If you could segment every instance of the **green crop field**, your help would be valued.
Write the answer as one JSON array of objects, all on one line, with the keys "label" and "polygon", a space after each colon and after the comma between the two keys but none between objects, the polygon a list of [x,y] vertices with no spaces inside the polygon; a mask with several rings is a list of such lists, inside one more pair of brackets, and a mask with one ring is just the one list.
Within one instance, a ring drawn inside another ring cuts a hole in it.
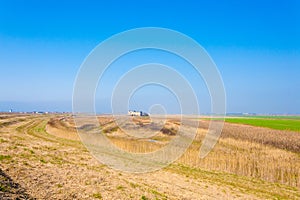
[{"label": "green crop field", "polygon": [[253,125],[251,126],[264,127],[279,130],[285,130],[296,131],[300,132],[300,118],[297,116],[270,116],[257,116],[253,117],[245,117],[229,118],[225,118],[225,122],[240,124]]}]

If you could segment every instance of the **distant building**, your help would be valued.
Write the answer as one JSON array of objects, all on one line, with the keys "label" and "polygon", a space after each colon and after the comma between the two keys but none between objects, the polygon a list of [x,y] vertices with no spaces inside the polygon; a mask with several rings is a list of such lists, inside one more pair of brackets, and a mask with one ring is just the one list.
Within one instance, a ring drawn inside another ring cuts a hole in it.
[{"label": "distant building", "polygon": [[41,111],[33,111],[34,114],[45,114],[45,112]]},{"label": "distant building", "polygon": [[11,109],[10,108],[9,113],[12,113],[14,111]]},{"label": "distant building", "polygon": [[128,115],[133,116],[142,116],[142,112],[141,111],[129,110],[128,113]]},{"label": "distant building", "polygon": [[128,115],[133,116],[150,116],[146,113],[141,111],[129,110],[128,113]]}]

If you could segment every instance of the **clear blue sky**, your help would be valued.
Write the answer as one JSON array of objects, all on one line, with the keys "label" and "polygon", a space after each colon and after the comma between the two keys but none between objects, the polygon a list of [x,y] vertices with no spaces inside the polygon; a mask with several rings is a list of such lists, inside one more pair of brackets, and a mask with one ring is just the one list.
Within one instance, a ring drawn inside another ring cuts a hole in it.
[{"label": "clear blue sky", "polygon": [[[83,60],[96,45],[105,39],[119,32],[138,27],[162,27],[177,30],[192,37],[206,49],[217,65],[223,78],[227,95],[227,112],[285,113],[300,113],[300,1],[171,1],[105,1],[56,1],[0,1],[0,111],[6,111],[11,108],[17,111],[46,110],[71,111],[71,105],[73,85],[77,72]],[[202,111],[209,112],[204,103]],[[104,106],[103,111],[110,110]],[[99,113],[102,108],[100,104]]]}]

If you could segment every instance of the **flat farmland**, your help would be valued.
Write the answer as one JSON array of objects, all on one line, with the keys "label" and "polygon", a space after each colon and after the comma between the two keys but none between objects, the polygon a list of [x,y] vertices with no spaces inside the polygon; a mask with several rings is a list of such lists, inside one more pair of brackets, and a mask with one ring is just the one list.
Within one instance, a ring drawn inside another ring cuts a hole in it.
[{"label": "flat farmland", "polygon": [[285,130],[296,131],[300,132],[300,117],[270,117],[262,116],[260,117],[250,117],[230,118],[226,118],[225,121],[230,123],[245,124],[260,127],[264,127],[279,130]]},{"label": "flat farmland", "polygon": [[[200,122],[195,139],[187,150],[177,161],[162,169],[154,172],[135,174],[116,171],[98,162],[90,153],[81,142],[77,133],[72,114],[13,114],[1,113],[0,121],[0,199],[146,199],[300,199],[300,134],[296,128],[299,118],[288,119],[284,118],[267,118],[243,119],[227,118],[221,137],[212,152],[203,159],[199,159],[199,149],[208,129],[209,121],[190,118]],[[102,133],[113,143],[120,148],[130,152],[143,153],[154,151],[165,145],[176,136],[176,131],[180,122],[177,117],[169,116],[161,132],[150,139],[135,139],[125,134],[118,126],[112,117],[108,115],[98,117]],[[259,119],[263,125],[272,120],[273,125],[280,122],[287,127],[278,131],[276,127],[258,125]],[[149,122],[143,118],[132,118],[138,124],[142,126]],[[255,124],[246,123],[251,120],[255,120]]]}]

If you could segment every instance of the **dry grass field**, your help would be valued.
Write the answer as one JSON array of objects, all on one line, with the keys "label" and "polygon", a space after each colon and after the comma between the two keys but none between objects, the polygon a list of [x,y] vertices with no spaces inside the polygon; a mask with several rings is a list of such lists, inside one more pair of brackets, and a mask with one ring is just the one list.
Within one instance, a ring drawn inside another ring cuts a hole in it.
[{"label": "dry grass field", "polygon": [[[300,133],[286,130],[277,130],[240,124],[226,123],[219,141],[211,153],[203,159],[199,159],[199,149],[208,128],[209,121],[201,119],[196,137],[191,146],[179,160],[165,168],[154,172],[139,174],[127,173],[113,170],[98,162],[82,144],[77,133],[73,119],[70,114],[58,115],[43,115],[9,114],[1,113],[0,118],[0,199],[140,199],[300,199]],[[176,136],[176,132],[180,123],[176,117],[169,117],[164,126],[158,134],[148,139],[135,139],[131,136],[126,135],[116,124],[111,116],[98,116],[102,132],[118,147],[130,152],[141,153],[154,151],[165,145]],[[150,122],[146,118],[133,118],[136,124],[143,126]]]}]

